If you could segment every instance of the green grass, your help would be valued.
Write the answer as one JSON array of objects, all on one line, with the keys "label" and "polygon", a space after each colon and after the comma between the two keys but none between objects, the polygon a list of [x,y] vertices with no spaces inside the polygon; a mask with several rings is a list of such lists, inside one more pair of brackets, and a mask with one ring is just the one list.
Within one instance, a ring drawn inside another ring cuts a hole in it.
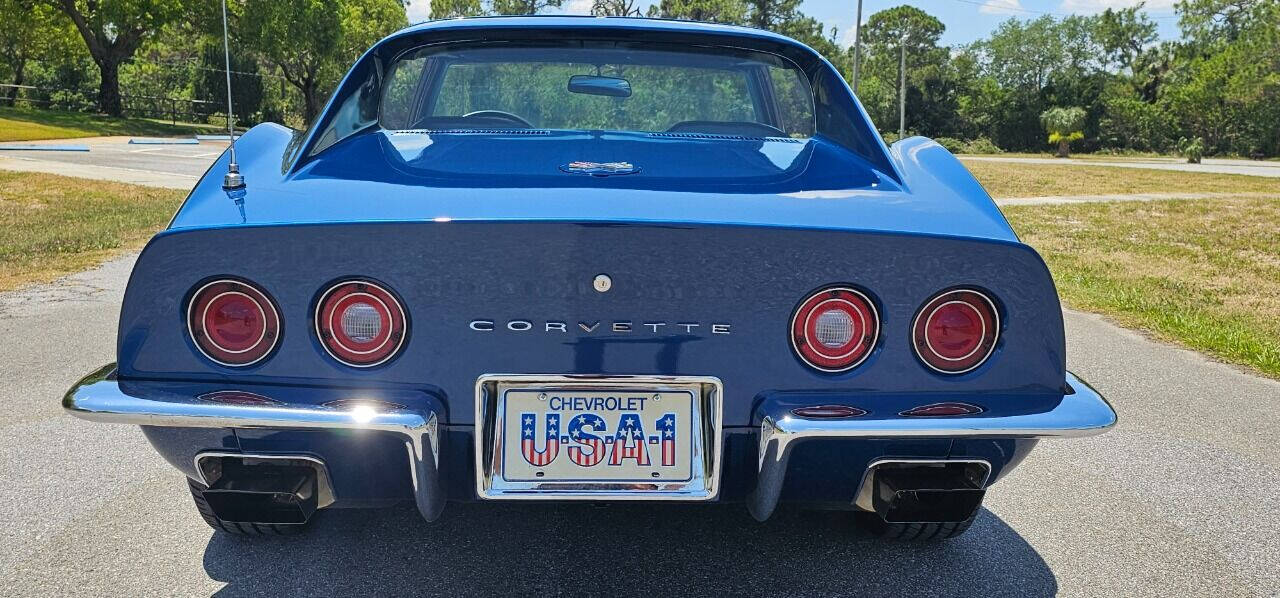
[{"label": "green grass", "polygon": [[1076,195],[1094,195],[1167,192],[1280,193],[1280,179],[1256,176],[1176,171],[1155,169],[983,161],[968,160],[964,164],[994,198]]},{"label": "green grass", "polygon": [[1108,202],[1005,208],[1005,212],[1022,239],[1044,255],[1064,300],[1070,306],[1107,315],[1121,323],[1280,379],[1280,191],[1273,197],[1151,202]]},{"label": "green grass", "polygon": [[162,120],[135,118],[114,118],[96,114],[21,108],[0,108],[0,141],[20,141],[120,135],[178,136],[218,132],[219,128],[214,125],[183,123],[175,125]]},{"label": "green grass", "polygon": [[[1181,160],[1185,158],[1175,154],[1161,154],[1153,152],[1132,152],[1121,154],[1095,153],[1070,153],[1070,159],[1086,160],[1117,161],[1147,161],[1155,159],[1167,159]],[[1006,152],[998,154],[961,154],[960,157],[991,157],[1014,158],[1056,158],[1056,153],[1049,151],[1043,152]]]},{"label": "green grass", "polygon": [[4,224],[0,229],[0,290],[8,290],[25,284],[51,280],[59,276],[84,270],[125,251],[139,247],[156,231],[162,228],[179,205],[185,193],[180,191],[34,173],[20,173],[0,170],[0,219]]},{"label": "green grass", "polygon": [[[1178,154],[1162,154],[1154,152],[1139,152],[1135,151],[1124,153],[1071,153],[1069,158],[1073,160],[1121,162],[1167,162],[1171,160],[1178,162],[1185,162],[1185,157]],[[1031,158],[1056,158],[1056,153],[1048,151],[1043,152],[1006,152],[998,154],[958,154],[961,158],[974,157]],[[1280,161],[1280,157],[1269,157],[1258,159],[1235,155],[1212,155],[1204,158],[1216,158],[1263,161]]]}]

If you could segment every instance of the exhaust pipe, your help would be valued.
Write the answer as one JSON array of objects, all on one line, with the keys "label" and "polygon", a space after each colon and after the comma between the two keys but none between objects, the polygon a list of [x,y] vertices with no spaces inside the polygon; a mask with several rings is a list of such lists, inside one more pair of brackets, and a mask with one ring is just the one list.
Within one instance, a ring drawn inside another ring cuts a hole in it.
[{"label": "exhaust pipe", "polygon": [[198,461],[198,467],[206,481],[207,489],[202,492],[203,498],[218,519],[229,522],[286,525],[301,525],[306,523],[318,508],[332,502],[327,473],[321,465],[308,458],[273,457],[229,455],[203,455]]},{"label": "exhaust pipe", "polygon": [[981,505],[985,492],[984,486],[990,474],[990,464],[985,461],[922,461],[903,460],[875,462],[869,467],[856,501],[862,508],[874,512],[888,523],[948,523],[965,521],[974,515]]}]

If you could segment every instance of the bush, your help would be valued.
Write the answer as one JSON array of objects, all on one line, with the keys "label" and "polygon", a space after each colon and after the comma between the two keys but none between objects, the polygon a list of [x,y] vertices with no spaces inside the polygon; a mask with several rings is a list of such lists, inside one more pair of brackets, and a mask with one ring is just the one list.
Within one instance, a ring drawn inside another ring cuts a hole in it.
[{"label": "bush", "polygon": [[1170,143],[1169,132],[1175,128],[1169,116],[1160,106],[1147,103],[1137,98],[1121,97],[1111,97],[1104,100],[1105,112],[1099,123],[1099,129],[1104,132],[1103,144],[1113,148],[1160,152],[1168,149]]},{"label": "bush", "polygon": [[920,133],[908,129],[906,132],[904,137],[899,137],[896,130],[885,132],[881,132],[881,136],[887,146],[903,139],[920,135]]},{"label": "bush", "polygon": [[985,137],[980,137],[966,143],[963,147],[962,153],[971,154],[998,154],[1005,152],[991,140]]},{"label": "bush", "polygon": [[933,140],[954,154],[963,153],[967,144],[959,139],[948,137],[938,137]]},{"label": "bush", "polygon": [[1202,138],[1198,137],[1190,139],[1184,137],[1179,139],[1178,146],[1179,152],[1186,158],[1188,163],[1193,163],[1197,164],[1201,163],[1204,152],[1204,142]]}]

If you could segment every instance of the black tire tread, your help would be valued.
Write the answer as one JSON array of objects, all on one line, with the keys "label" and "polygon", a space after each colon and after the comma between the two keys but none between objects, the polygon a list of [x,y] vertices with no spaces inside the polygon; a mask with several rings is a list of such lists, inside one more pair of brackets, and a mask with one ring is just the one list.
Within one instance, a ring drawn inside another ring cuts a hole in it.
[{"label": "black tire tread", "polygon": [[934,541],[955,538],[965,533],[973,524],[976,514],[964,521],[958,522],[936,523],[890,523],[882,520],[874,514],[863,514],[868,516],[862,518],[863,525],[871,534],[885,539],[909,542]]},{"label": "black tire tread", "polygon": [[217,518],[208,503],[203,496],[203,492],[207,487],[187,477],[188,486],[198,511],[205,522],[212,528],[232,535],[249,536],[280,536],[298,534],[306,525],[286,525],[247,523],[226,521]]}]

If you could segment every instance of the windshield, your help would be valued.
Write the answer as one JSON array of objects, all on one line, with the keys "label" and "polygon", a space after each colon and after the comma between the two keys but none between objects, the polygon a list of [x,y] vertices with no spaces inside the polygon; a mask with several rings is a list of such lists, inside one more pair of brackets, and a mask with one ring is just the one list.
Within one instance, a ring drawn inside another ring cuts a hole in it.
[{"label": "windshield", "polygon": [[397,130],[551,129],[689,133],[745,136],[806,138],[814,133],[813,97],[806,77],[794,64],[770,54],[721,48],[700,48],[624,42],[571,42],[561,46],[501,44],[432,46],[404,54],[389,68],[378,115],[382,128]]}]

